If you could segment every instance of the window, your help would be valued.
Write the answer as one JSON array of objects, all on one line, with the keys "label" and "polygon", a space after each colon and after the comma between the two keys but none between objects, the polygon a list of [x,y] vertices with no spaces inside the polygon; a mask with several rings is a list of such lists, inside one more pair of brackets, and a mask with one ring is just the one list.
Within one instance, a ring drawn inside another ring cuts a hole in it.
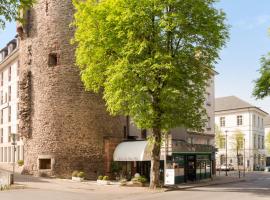
[{"label": "window", "polygon": [[8,129],[8,142],[11,142],[11,126],[9,126]]},{"label": "window", "polygon": [[193,144],[193,137],[189,137],[188,139],[188,143]]},{"label": "window", "polygon": [[256,135],[254,135],[253,140],[253,147],[255,150],[257,146],[256,143]]},{"label": "window", "polygon": [[0,96],[1,100],[1,106],[3,103],[3,91],[1,89],[1,98]]},{"label": "window", "polygon": [[220,117],[220,127],[225,127],[226,123],[225,122],[225,117]]},{"label": "window", "polygon": [[211,106],[211,94],[209,93],[207,93],[206,105],[209,106]]},{"label": "window", "polygon": [[262,149],[266,148],[264,146],[264,136],[262,136]]},{"label": "window", "polygon": [[1,110],[1,117],[0,115],[1,119],[1,124],[3,124],[3,110]]},{"label": "window", "polygon": [[241,115],[239,116],[237,116],[237,125],[239,126],[243,125],[243,116]]},{"label": "window", "polygon": [[11,65],[8,69],[8,80],[11,81]]},{"label": "window", "polygon": [[4,141],[3,128],[1,128],[0,131],[0,143],[3,143]]},{"label": "window", "polygon": [[220,155],[220,165],[222,165],[226,163],[226,159],[224,155]]},{"label": "window", "polygon": [[8,122],[11,122],[11,107],[9,105],[8,110]]},{"label": "window", "polygon": [[50,67],[57,66],[58,65],[58,61],[57,54],[55,53],[50,53],[49,55],[48,64]]},{"label": "window", "polygon": [[9,86],[8,89],[8,100],[10,103],[11,99],[11,86]]},{"label": "window", "polygon": [[253,127],[257,126],[256,125],[256,117],[254,113],[252,118],[253,120]]},{"label": "window", "polygon": [[211,118],[209,117],[208,116],[207,127],[208,130],[211,129]]},{"label": "window", "polygon": [[243,166],[243,155],[239,154],[238,157],[238,165]]},{"label": "window", "polygon": [[19,76],[20,72],[20,61],[18,59],[17,68],[17,76]]},{"label": "window", "polygon": [[3,80],[4,76],[3,75],[3,71],[1,74],[1,86],[3,86]]},{"label": "window", "polygon": [[39,159],[39,168],[40,170],[44,170],[51,169],[51,159]]},{"label": "window", "polygon": [[260,117],[258,115],[258,127],[260,127]]},{"label": "window", "polygon": [[141,137],[142,139],[146,139],[147,137],[147,130],[146,129],[142,129],[141,132]]}]

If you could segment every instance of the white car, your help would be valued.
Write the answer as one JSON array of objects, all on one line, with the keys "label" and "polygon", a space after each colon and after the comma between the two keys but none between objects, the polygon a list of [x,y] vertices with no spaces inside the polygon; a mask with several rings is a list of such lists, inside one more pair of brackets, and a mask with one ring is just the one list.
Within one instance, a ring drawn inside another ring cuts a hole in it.
[{"label": "white car", "polygon": [[232,164],[228,164],[226,168],[226,164],[224,164],[220,166],[220,170],[223,171],[227,171],[225,170],[229,171],[233,171],[234,169],[234,168]]}]

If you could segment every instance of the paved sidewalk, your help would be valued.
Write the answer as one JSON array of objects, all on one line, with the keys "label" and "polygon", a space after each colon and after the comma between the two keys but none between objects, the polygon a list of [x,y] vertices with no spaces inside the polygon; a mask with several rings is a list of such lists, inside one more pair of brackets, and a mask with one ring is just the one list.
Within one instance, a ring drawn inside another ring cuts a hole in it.
[{"label": "paved sidewalk", "polygon": [[217,177],[213,177],[213,179],[209,179],[198,181],[200,182],[186,183],[173,186],[168,186],[166,191],[179,190],[185,190],[193,188],[201,187],[205,187],[215,185],[220,185],[234,183],[239,182],[243,182],[247,180],[243,177],[239,178],[240,177],[224,176],[215,176]]}]

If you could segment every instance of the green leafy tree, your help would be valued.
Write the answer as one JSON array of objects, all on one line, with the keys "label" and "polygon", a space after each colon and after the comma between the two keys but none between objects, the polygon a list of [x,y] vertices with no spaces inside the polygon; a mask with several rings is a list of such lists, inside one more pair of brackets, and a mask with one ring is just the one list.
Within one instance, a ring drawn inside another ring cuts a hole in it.
[{"label": "green leafy tree", "polygon": [[261,65],[262,65],[259,71],[260,75],[260,76],[255,82],[255,87],[253,93],[253,95],[259,99],[262,99],[270,95],[270,54],[267,55],[261,58]]},{"label": "green leafy tree", "polygon": [[2,28],[2,30],[5,26],[5,22],[7,21],[10,22],[14,20],[22,21],[22,19],[20,17],[20,11],[21,11],[26,8],[28,8],[32,6],[35,0],[0,0],[0,28]]},{"label": "green leafy tree", "polygon": [[266,147],[267,152],[270,154],[270,133],[269,131],[266,135],[265,145]]},{"label": "green leafy tree", "polygon": [[77,28],[73,42],[77,45],[76,56],[76,63],[80,67],[82,80],[87,90],[102,93],[109,112],[113,115],[127,115],[131,117],[139,128],[152,130],[152,150],[150,184],[150,188],[156,188],[159,184],[160,151],[162,140],[162,134],[175,127],[182,126],[201,132],[207,118],[204,106],[205,96],[205,90],[212,75],[215,62],[218,57],[219,50],[223,47],[228,36],[227,26],[224,22],[225,14],[221,11],[214,8],[215,0],[105,0],[101,1],[91,0],[73,0],[76,10],[75,17],[73,25]]},{"label": "green leafy tree", "polygon": [[224,147],[224,142],[223,142],[225,137],[224,134],[218,125],[216,123],[215,128],[215,139],[216,147],[219,148],[219,149]]},{"label": "green leafy tree", "polygon": [[241,150],[245,149],[244,148],[244,144],[245,146],[244,141],[245,141],[244,139],[244,135],[240,130],[236,130],[232,136],[232,140],[231,138],[232,144],[232,151],[235,151],[237,159],[237,165],[239,173],[239,177],[240,175],[240,154]]}]

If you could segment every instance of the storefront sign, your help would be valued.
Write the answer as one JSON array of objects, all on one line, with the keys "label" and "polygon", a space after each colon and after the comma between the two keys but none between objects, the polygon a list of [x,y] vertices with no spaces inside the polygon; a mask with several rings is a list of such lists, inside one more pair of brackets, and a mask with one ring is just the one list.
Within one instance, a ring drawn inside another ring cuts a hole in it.
[{"label": "storefront sign", "polygon": [[175,170],[173,169],[166,169],[165,172],[165,185],[174,185],[175,183]]}]

